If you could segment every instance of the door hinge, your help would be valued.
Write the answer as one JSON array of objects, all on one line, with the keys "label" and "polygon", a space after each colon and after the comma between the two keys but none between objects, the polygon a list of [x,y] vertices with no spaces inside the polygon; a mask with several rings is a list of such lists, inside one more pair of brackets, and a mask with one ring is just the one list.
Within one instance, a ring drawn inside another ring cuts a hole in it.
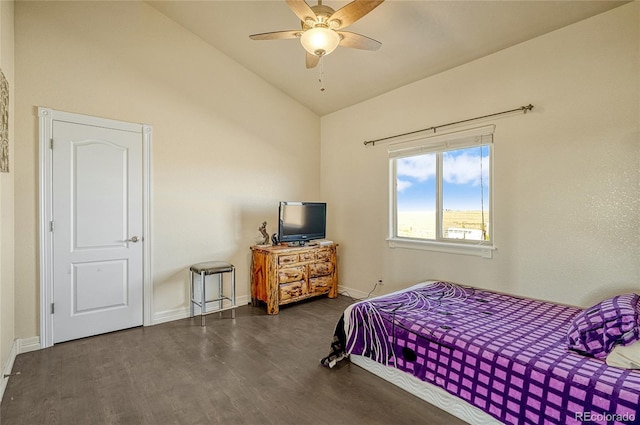
[{"label": "door hinge", "polygon": [[52,137],[50,140],[50,149],[53,149],[54,145],[54,141]]},{"label": "door hinge", "polygon": [[54,314],[55,310],[55,304],[53,303],[51,303],[51,314]]},{"label": "door hinge", "polygon": [[54,222],[52,221],[50,221],[50,232],[53,232],[54,230]]}]

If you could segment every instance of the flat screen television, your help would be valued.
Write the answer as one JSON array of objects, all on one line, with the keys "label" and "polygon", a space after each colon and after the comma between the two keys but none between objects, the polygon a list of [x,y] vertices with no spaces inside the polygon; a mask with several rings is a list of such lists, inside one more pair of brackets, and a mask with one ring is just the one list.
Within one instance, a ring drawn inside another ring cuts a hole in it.
[{"label": "flat screen television", "polygon": [[326,203],[316,202],[294,202],[284,201],[279,203],[279,215],[278,236],[279,242],[297,244],[303,244],[304,242],[316,239],[322,239],[326,237]]}]

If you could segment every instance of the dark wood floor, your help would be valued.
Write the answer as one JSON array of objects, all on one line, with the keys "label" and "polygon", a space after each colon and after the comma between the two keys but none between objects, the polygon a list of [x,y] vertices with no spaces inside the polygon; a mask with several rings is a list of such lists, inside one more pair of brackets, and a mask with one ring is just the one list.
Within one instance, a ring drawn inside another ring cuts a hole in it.
[{"label": "dark wood floor", "polygon": [[50,348],[18,355],[12,373],[21,372],[10,379],[1,404],[0,425],[80,424],[85,425],[108,424],[194,424],[438,424],[457,425],[463,422],[346,361],[331,370],[320,366],[319,359],[328,354],[334,327],[343,309],[352,301],[341,296],[337,299],[322,298],[281,308],[279,316],[267,316],[264,308],[245,306],[238,309],[236,320],[231,320],[229,311],[221,318],[216,314],[208,316],[206,327],[201,329],[199,320],[186,319],[150,327],[133,329],[56,345]]}]

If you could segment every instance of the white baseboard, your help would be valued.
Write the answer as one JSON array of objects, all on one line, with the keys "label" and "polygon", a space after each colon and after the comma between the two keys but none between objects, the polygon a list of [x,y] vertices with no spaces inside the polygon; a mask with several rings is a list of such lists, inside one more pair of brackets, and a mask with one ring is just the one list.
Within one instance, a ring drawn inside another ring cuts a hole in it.
[{"label": "white baseboard", "polygon": [[[172,321],[184,319],[189,317],[189,307],[180,307],[180,308],[162,311],[153,313],[152,318],[152,325],[155,325]],[[250,303],[250,296],[246,296],[236,297],[236,302],[237,306],[242,306]]]},{"label": "white baseboard", "polygon": [[0,402],[1,402],[12,370],[14,362],[18,353],[18,340],[14,340],[8,357],[2,369],[2,376],[0,380]]},{"label": "white baseboard", "polygon": [[177,320],[183,319],[189,316],[189,311],[188,307],[183,307],[175,309],[162,311],[153,313],[152,318],[152,325],[155,325],[172,321]]},{"label": "white baseboard", "polygon": [[[338,287],[338,294],[346,296],[353,298],[357,300],[362,300],[366,298],[370,293],[366,292],[344,286],[340,285]],[[380,290],[378,286],[378,290],[371,294],[370,298],[380,295]]]},{"label": "white baseboard", "polygon": [[30,338],[18,339],[14,340],[8,357],[2,369],[2,376],[0,380],[0,401],[2,400],[6,387],[10,378],[15,360],[18,354],[24,353],[40,349],[40,338],[38,336]]},{"label": "white baseboard", "polygon": [[20,354],[41,349],[40,339],[39,336],[33,337],[16,340],[18,341],[18,354]]}]

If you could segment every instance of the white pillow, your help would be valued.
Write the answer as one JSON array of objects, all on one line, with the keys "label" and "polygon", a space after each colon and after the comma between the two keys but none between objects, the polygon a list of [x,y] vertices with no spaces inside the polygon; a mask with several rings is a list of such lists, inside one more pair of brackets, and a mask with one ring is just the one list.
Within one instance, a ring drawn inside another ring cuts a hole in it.
[{"label": "white pillow", "polygon": [[607,355],[606,360],[607,365],[614,367],[626,369],[640,369],[640,339],[631,344],[626,346],[618,345]]}]

